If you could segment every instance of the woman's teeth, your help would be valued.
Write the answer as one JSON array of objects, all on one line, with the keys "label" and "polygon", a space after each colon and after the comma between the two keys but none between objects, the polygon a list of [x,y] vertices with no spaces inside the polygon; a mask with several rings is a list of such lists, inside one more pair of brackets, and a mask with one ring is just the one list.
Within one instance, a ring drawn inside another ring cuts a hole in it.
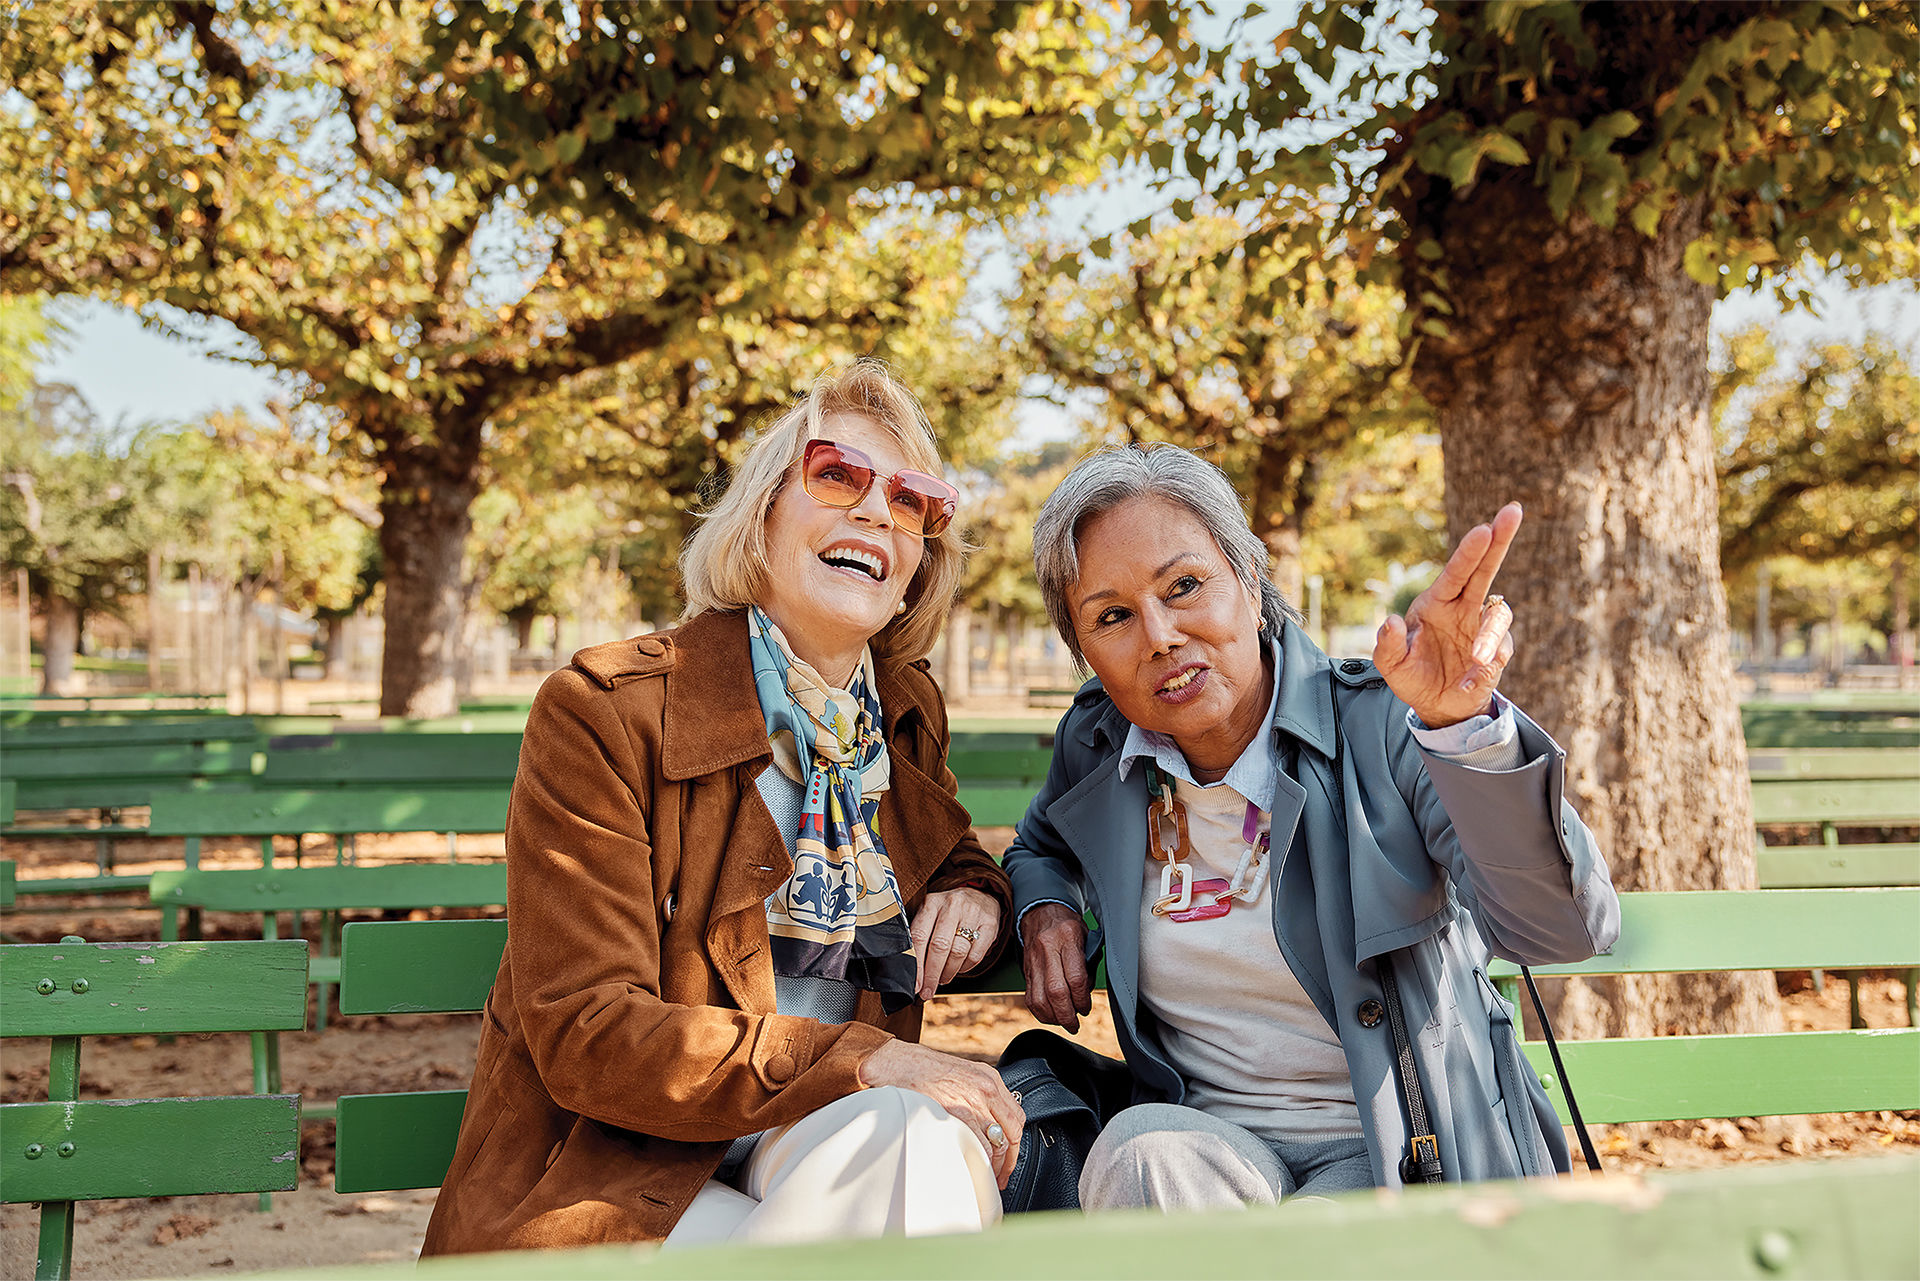
[{"label": "woman's teeth", "polygon": [[835,549],[820,556],[823,562],[833,565],[860,569],[876,580],[884,578],[880,558],[871,553],[853,549]]},{"label": "woman's teeth", "polygon": [[1202,669],[1195,667],[1186,670],[1164,684],[1161,688],[1161,692],[1173,692],[1183,688],[1189,684],[1195,679]]}]

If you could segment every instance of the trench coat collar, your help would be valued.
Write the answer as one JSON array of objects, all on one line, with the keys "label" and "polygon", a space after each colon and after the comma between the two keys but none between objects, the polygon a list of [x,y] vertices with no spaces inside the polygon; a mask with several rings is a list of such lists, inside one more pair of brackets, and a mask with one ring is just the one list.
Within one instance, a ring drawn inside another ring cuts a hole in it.
[{"label": "trench coat collar", "polygon": [[[672,647],[672,662],[667,671],[661,770],[667,779],[679,781],[713,773],[761,757],[771,757],[765,717],[759,703],[752,676],[751,653],[744,611],[706,612],[664,635]],[[898,663],[876,663],[879,696],[889,738],[897,725],[924,714],[918,700],[903,678]]]}]

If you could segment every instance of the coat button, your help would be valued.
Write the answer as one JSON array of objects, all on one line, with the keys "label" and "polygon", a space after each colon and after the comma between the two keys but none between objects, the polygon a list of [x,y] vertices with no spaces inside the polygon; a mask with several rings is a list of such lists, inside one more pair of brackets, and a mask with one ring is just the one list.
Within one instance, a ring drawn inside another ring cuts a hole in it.
[{"label": "coat button", "polygon": [[796,1065],[792,1057],[784,1051],[769,1057],[765,1069],[768,1079],[778,1084],[784,1084],[793,1077]]},{"label": "coat button", "polygon": [[636,642],[636,649],[643,655],[649,657],[660,657],[664,652],[664,646],[661,642],[650,639],[642,639]]},{"label": "coat button", "polygon": [[1365,670],[1366,664],[1363,660],[1353,659],[1343,660],[1340,666],[1342,672],[1349,675],[1358,675]]},{"label": "coat button", "polygon": [[1382,1003],[1375,999],[1369,998],[1361,1003],[1357,1009],[1357,1016],[1363,1027],[1373,1028],[1381,1022],[1384,1013]]}]

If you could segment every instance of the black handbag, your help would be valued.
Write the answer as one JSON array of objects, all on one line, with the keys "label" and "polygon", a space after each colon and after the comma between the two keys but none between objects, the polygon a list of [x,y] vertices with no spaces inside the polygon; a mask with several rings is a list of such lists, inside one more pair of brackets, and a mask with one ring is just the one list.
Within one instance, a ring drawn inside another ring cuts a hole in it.
[{"label": "black handbag", "polygon": [[1105,1122],[1131,1102],[1132,1077],[1124,1063],[1098,1054],[1045,1029],[1031,1029],[1016,1036],[1003,1053],[997,1066],[1007,1087],[1018,1094],[1026,1118],[1015,1167],[1002,1194],[1004,1213],[1079,1208],[1078,1183],[1088,1155]]}]

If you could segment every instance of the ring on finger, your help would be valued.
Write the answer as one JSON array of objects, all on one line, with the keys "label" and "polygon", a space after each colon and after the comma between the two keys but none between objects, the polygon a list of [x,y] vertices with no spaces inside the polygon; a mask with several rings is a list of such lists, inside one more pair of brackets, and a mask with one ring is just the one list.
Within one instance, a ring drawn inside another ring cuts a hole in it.
[{"label": "ring on finger", "polygon": [[1506,604],[1504,596],[1499,594],[1489,594],[1483,604],[1483,613],[1500,607]]},{"label": "ring on finger", "polygon": [[985,1136],[991,1148],[998,1151],[1008,1147],[1008,1140],[1004,1129],[997,1121],[989,1124],[985,1131]]},{"label": "ring on finger", "polygon": [[971,928],[962,926],[956,929],[954,933],[956,938],[964,939],[969,944],[976,942],[978,937],[978,932]]}]

